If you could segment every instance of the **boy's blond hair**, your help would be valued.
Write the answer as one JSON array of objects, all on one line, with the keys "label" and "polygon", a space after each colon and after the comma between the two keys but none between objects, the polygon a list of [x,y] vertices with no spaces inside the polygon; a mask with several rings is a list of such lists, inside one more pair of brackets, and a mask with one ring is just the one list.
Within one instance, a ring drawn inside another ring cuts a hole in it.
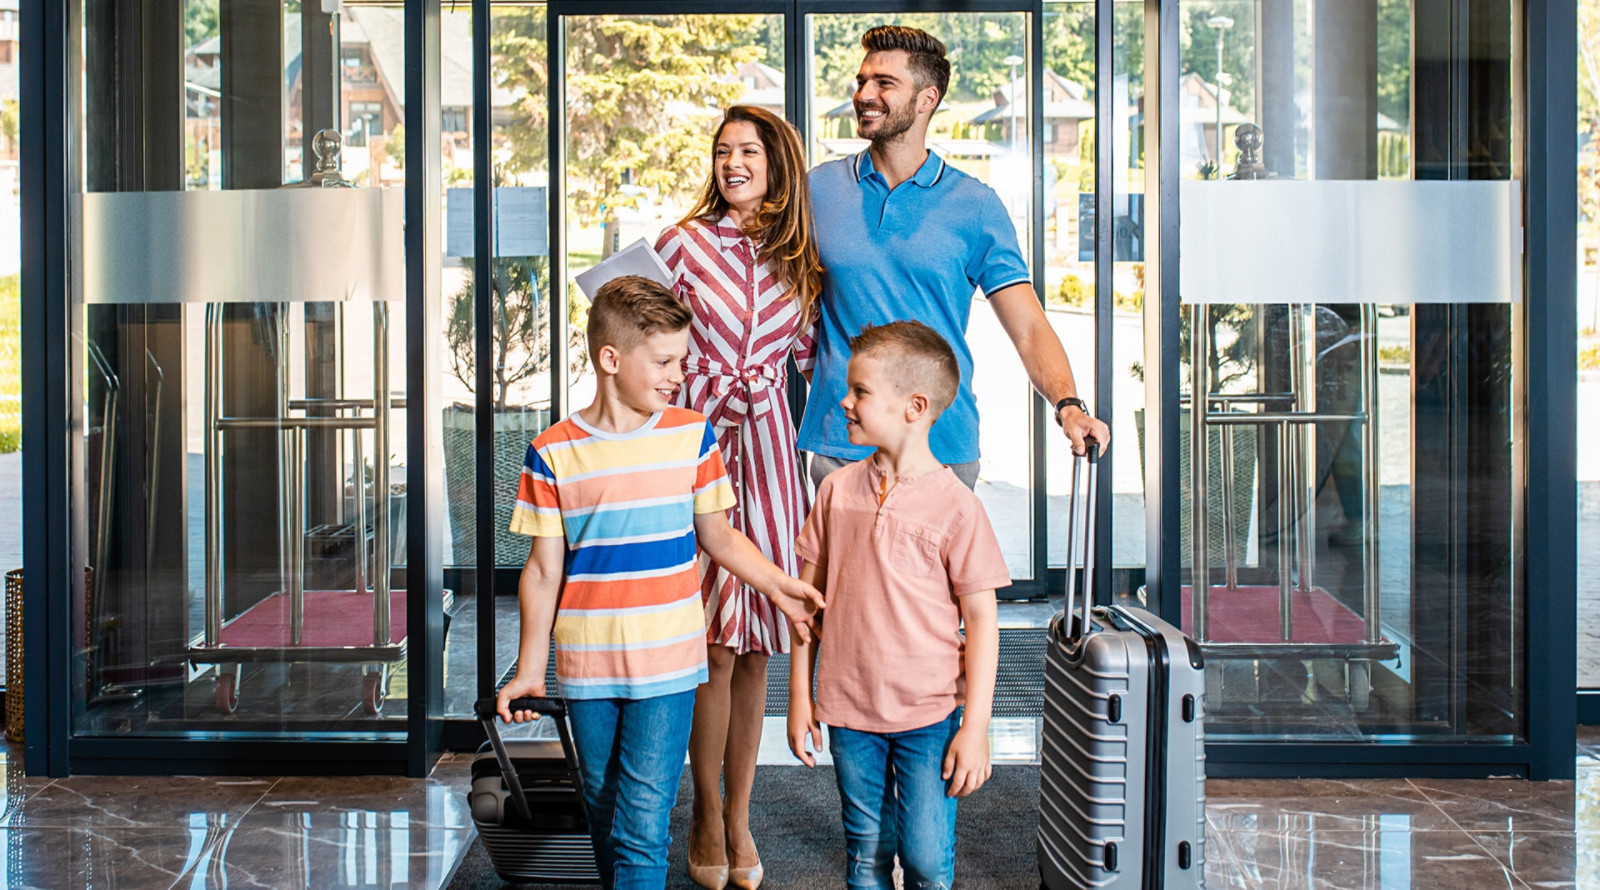
[{"label": "boy's blond hair", "polygon": [[674,333],[688,327],[692,320],[691,311],[668,290],[657,282],[641,276],[620,276],[599,287],[590,308],[586,332],[589,357],[597,368],[600,349],[608,345],[624,353],[654,333]]},{"label": "boy's blond hair", "polygon": [[955,399],[960,381],[960,371],[955,354],[945,339],[926,324],[916,321],[896,321],[882,325],[867,325],[849,344],[853,356],[869,356],[883,360],[885,372],[902,394],[921,393],[930,399],[932,417],[936,419]]}]

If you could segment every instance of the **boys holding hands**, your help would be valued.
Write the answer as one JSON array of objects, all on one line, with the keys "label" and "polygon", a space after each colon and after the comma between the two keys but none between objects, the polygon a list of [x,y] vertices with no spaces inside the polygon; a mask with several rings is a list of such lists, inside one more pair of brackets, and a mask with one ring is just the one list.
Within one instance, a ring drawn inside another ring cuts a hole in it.
[{"label": "boys holding hands", "polygon": [[957,800],[980,787],[990,776],[988,732],[999,649],[995,589],[1011,583],[1002,553],[980,501],[929,449],[929,429],[954,398],[960,378],[956,358],[942,337],[918,321],[868,327],[852,340],[846,393],[841,402],[851,443],[876,447],[875,455],[828,475],[795,546],[802,563],[801,580],[824,590],[827,618],[814,643],[797,631],[792,656],[788,732],[791,749],[808,767],[815,763],[806,738],[820,751],[820,723],[827,723],[841,799],[850,888],[893,888],[893,864],[898,854],[907,887],[951,886],[954,870],[954,835]]},{"label": "boys holding hands", "polygon": [[786,576],[726,520],[734,499],[712,429],[701,414],[671,406],[688,346],[690,311],[666,290],[648,279],[629,276],[602,285],[592,303],[587,331],[590,356],[598,377],[594,403],[537,436],[527,452],[511,529],[535,537],[519,583],[522,631],[517,674],[497,696],[501,718],[521,722],[537,715],[507,708],[513,698],[546,695],[544,676],[553,631],[557,674],[568,705],[600,873],[608,888],[661,887],[665,884],[670,816],[687,752],[696,687],[707,679],[706,637],[696,547],[779,605],[802,639],[822,596],[809,585]]}]

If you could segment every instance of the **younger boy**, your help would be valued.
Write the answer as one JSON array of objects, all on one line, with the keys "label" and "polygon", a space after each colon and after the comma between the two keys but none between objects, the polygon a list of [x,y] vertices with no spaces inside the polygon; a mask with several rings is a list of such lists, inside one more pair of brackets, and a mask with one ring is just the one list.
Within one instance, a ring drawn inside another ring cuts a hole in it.
[{"label": "younger boy", "polygon": [[[820,751],[820,723],[827,723],[843,811],[850,888],[893,888],[893,864],[898,854],[906,888],[949,887],[953,881],[956,804],[990,777],[988,732],[998,655],[995,589],[1011,583],[1003,555],[980,501],[929,449],[929,428],[955,397],[960,378],[956,358],[944,339],[925,324],[903,321],[865,329],[852,340],[843,408],[850,443],[876,447],[874,454],[825,478],[795,548],[802,561],[801,579],[824,589],[828,615],[815,644],[796,639],[792,657],[788,734],[792,751],[809,767],[815,763],[806,738]],[[816,701],[810,680],[816,667]]]},{"label": "younger boy", "polygon": [[626,276],[600,287],[591,307],[587,335],[598,388],[592,404],[537,436],[527,452],[510,529],[535,536],[519,584],[522,630],[517,674],[498,695],[498,711],[508,722],[537,718],[531,711],[510,712],[508,703],[519,696],[542,696],[552,630],[561,692],[567,700],[601,878],[607,888],[662,888],[666,876],[670,818],[687,752],[695,690],[707,677],[705,630],[696,547],[773,600],[803,634],[822,596],[812,587],[787,577],[725,519],[734,500],[712,429],[701,414],[671,406],[688,346],[690,311],[662,286],[642,277]]}]

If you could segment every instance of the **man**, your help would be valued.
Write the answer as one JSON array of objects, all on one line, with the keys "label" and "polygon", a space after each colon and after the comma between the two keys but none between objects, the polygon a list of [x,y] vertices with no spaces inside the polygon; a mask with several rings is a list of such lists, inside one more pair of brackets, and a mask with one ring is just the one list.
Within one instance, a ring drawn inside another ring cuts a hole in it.
[{"label": "man", "polygon": [[965,336],[974,289],[981,289],[1018,353],[1035,389],[1054,407],[1054,416],[1077,453],[1084,453],[1084,438],[1094,438],[1105,449],[1110,431],[1078,396],[1068,359],[1035,294],[1008,215],[992,188],[951,167],[925,146],[929,122],[949,86],[950,66],[942,43],[921,29],[880,25],[861,38],[866,55],[858,73],[854,103],[860,135],[871,141],[867,151],[817,166],[810,175],[818,242],[825,271],[811,405],[802,422],[797,447],[812,454],[811,477],[818,484],[830,471],[866,456],[870,450],[849,444],[845,418],[836,406],[844,395],[850,341],[865,325],[917,319],[936,329],[955,350],[962,375],[957,399],[932,428],[931,443],[934,455],[971,488],[978,472],[978,416],[971,384],[973,361]]}]

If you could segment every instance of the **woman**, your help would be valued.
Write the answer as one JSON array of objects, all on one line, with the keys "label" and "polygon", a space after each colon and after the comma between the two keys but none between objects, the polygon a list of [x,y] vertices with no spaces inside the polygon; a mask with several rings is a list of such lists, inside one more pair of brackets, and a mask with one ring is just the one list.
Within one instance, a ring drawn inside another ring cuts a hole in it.
[{"label": "woman", "polygon": [[[823,271],[812,233],[813,220],[803,152],[797,132],[783,119],[757,106],[729,107],[715,135],[711,174],[693,211],[659,238],[655,249],[675,278],[675,291],[695,313],[679,403],[710,418],[738,498],[730,519],[773,561],[791,575],[798,569],[792,547],[805,516],[806,493],[798,473],[794,426],[786,397],[786,364],[790,356],[807,375],[812,363],[812,330]],[[695,794],[688,851],[690,877],[703,887],[756,888],[764,874],[749,826],[749,805],[765,709],[767,657],[788,651],[789,629],[783,615],[764,597],[701,556],[711,679],[697,690],[690,751]]]}]

